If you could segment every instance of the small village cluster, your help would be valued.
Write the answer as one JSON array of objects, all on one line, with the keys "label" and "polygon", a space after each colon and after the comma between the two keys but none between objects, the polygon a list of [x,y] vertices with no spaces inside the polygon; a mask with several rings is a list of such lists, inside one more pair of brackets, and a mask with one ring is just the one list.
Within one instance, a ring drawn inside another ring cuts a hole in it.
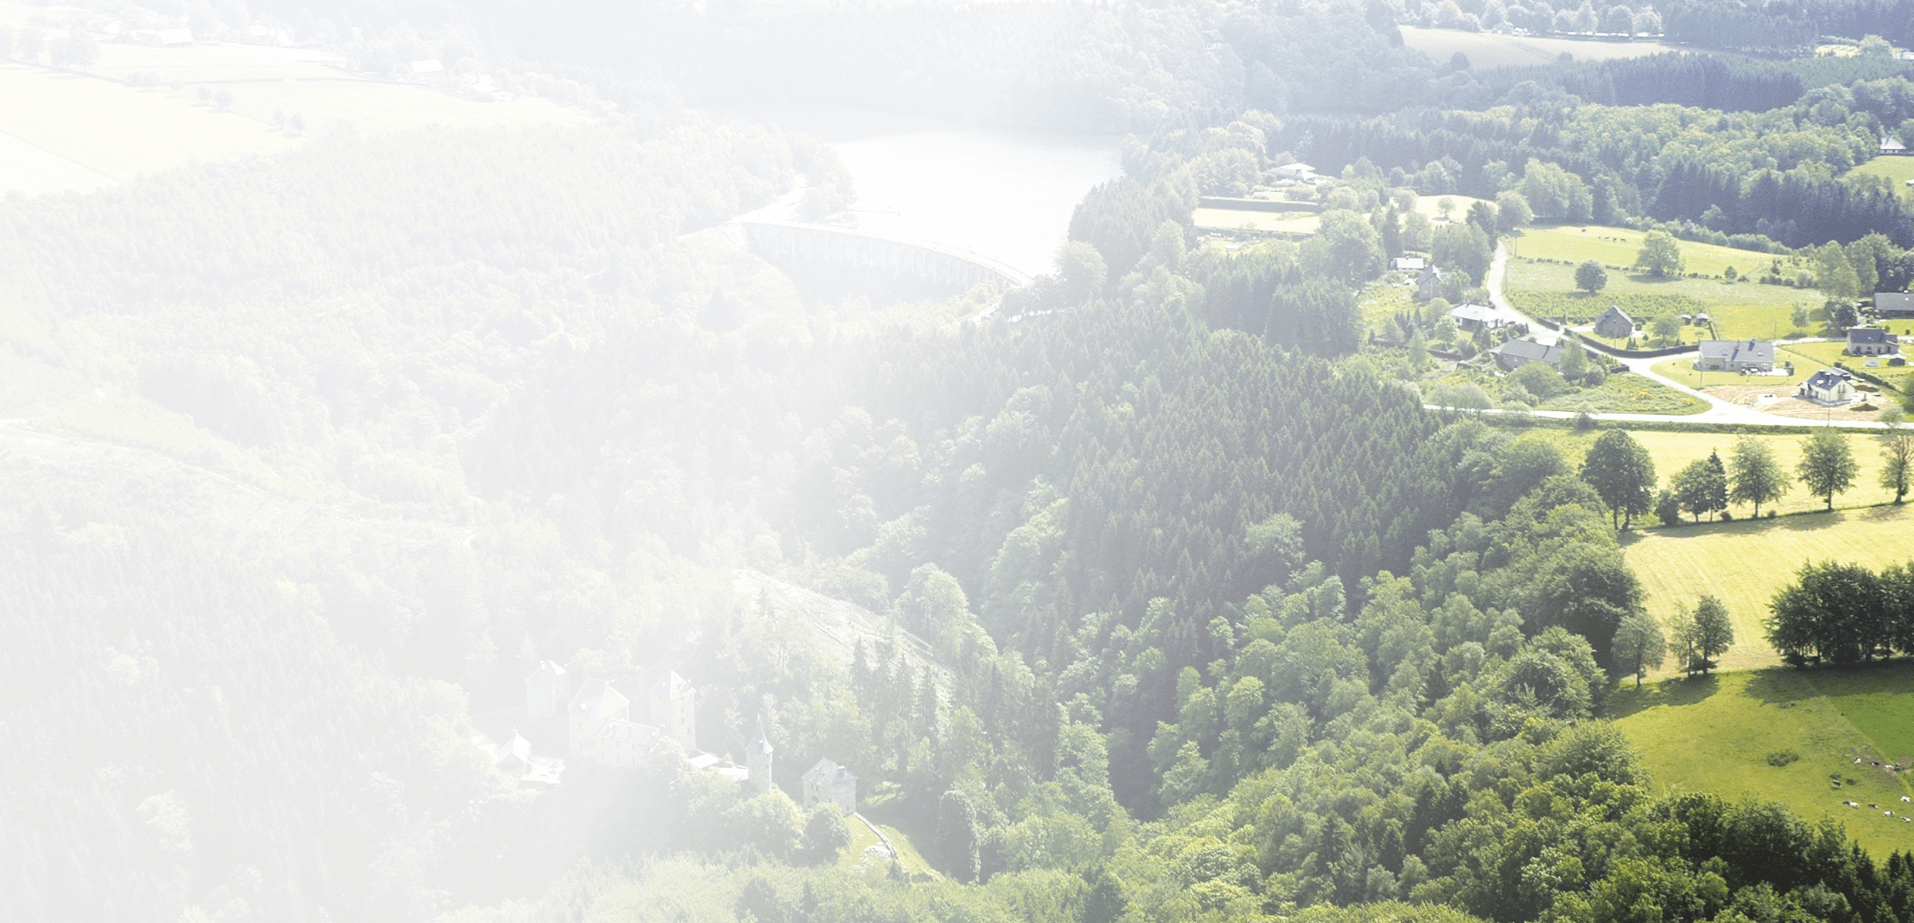
[{"label": "small village cluster", "polygon": [[[479,736],[474,742],[491,752],[495,767],[527,784],[557,785],[567,762],[583,762],[616,769],[643,769],[661,756],[659,745],[667,739],[676,743],[691,770],[709,772],[762,793],[773,790],[774,747],[766,735],[762,717],[758,716],[752,739],[745,748],[746,766],[740,767],[718,755],[698,749],[696,735],[696,689],[675,671],[669,671],[647,690],[647,724],[633,720],[631,700],[606,679],[588,678],[575,692],[571,688],[571,673],[558,663],[543,660],[525,679],[526,700],[523,717],[533,722],[555,723],[562,717],[566,744],[564,757],[534,756],[532,743],[516,728],[502,745]],[[828,758],[820,760],[801,776],[803,808],[825,803],[837,805],[846,816],[857,811],[857,776]]]},{"label": "small village cluster", "polygon": [[[1489,304],[1467,303],[1451,309],[1447,314],[1464,333],[1511,328],[1512,335],[1490,351],[1498,368],[1507,373],[1534,361],[1559,369],[1564,355],[1561,343],[1542,343],[1528,336],[1527,325],[1513,320]],[[1746,339],[1700,339],[1694,367],[1701,372],[1729,372],[1747,375],[1774,374],[1777,369],[1774,340]],[[1826,406],[1844,405],[1863,399],[1852,372],[1844,367],[1821,368],[1799,385],[1795,397]],[[1846,330],[1845,354],[1863,359],[1869,365],[1906,366],[1899,339],[1890,330],[1880,327],[1856,327]],[[1392,260],[1391,268],[1415,273],[1416,301],[1428,301],[1440,295],[1446,272],[1414,256]],[[1629,339],[1640,334],[1640,324],[1618,306],[1612,306],[1597,317],[1589,329],[1596,336],[1613,340]],[[1875,311],[1882,320],[1914,318],[1914,293],[1884,293],[1875,294]],[[1708,314],[1680,315],[1681,323],[1714,329]],[[1792,363],[1786,363],[1785,370],[1792,373]]]}]

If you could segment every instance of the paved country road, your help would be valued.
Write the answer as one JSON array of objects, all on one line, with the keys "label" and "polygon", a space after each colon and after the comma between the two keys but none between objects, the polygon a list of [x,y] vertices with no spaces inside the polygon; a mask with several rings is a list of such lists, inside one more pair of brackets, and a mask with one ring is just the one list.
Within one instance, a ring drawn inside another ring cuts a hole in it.
[{"label": "paved country road", "polygon": [[[1785,428],[1801,428],[1819,426],[1882,430],[1886,425],[1871,421],[1833,421],[1777,416],[1727,402],[1655,373],[1651,366],[1681,353],[1649,357],[1608,357],[1627,366],[1630,372],[1706,402],[1709,409],[1697,414],[1677,415],[1622,413],[1591,413],[1593,419],[1626,422],[1688,422],[1712,424],[1731,424]],[[1499,242],[1485,281],[1492,308],[1527,324],[1538,342],[1555,344],[1562,334],[1542,325],[1515,308],[1503,295],[1508,255],[1507,247]],[[1501,415],[1523,415],[1541,418],[1574,418],[1575,412],[1534,410],[1530,411],[1489,410],[1480,412]],[[1818,337],[1777,343],[1821,342]],[[1432,409],[1472,411],[1428,405]]]}]

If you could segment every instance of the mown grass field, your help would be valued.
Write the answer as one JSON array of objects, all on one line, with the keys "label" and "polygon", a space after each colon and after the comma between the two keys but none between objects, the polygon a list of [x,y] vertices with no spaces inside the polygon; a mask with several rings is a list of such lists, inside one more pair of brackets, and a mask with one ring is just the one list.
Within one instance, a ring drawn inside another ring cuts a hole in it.
[{"label": "mown grass field", "polygon": [[1593,61],[1644,56],[1674,50],[1669,46],[1653,41],[1612,41],[1490,34],[1400,26],[1404,44],[1422,51],[1438,62],[1447,62],[1457,50],[1466,54],[1473,68],[1551,64],[1565,51],[1579,61]]},{"label": "mown grass field", "polygon": [[1874,742],[1882,756],[1903,766],[1914,765],[1914,701],[1909,701],[1909,693],[1914,691],[1914,664],[1898,662],[1850,670],[1813,672],[1811,677],[1815,685],[1846,718]]},{"label": "mown grass field", "polygon": [[[1850,721],[1835,699],[1823,693],[1822,683],[1845,682],[1898,705],[1902,723],[1914,714],[1914,697],[1905,670],[1877,669],[1842,673],[1779,669],[1726,673],[1703,679],[1672,679],[1647,684],[1638,693],[1630,682],[1612,696],[1607,709],[1643,756],[1653,787],[1662,792],[1712,791],[1729,800],[1749,798],[1782,802],[1811,823],[1828,816],[1843,823],[1849,835],[1878,858],[1914,845],[1914,823],[1903,822],[1901,796],[1910,791],[1903,780],[1871,765],[1873,759],[1893,758],[1879,741]],[[1781,766],[1769,765],[1768,756],[1792,752],[1797,758]],[[1869,762],[1856,766],[1852,761],[1857,753],[1869,756]],[[1861,808],[1844,808],[1842,801],[1859,801]]]},{"label": "mown grass field", "polygon": [[[449,127],[532,126],[581,122],[591,116],[535,97],[504,102],[478,102],[419,85],[366,80],[314,61],[283,59],[220,46],[166,50],[108,43],[88,75],[12,63],[0,64],[0,191],[45,192],[60,189],[84,190],[189,163],[277,153],[344,127],[366,134],[432,125]],[[199,99],[200,88],[231,93],[231,105],[223,111]],[[274,127],[274,114],[296,114],[306,122],[303,134]],[[157,75],[159,86],[137,87],[121,82],[135,74]]]},{"label": "mown grass field", "polygon": [[[1593,258],[1611,268],[1610,285],[1614,283],[1613,268],[1633,266],[1646,236],[1645,232],[1626,228],[1592,225],[1561,224],[1557,225],[1538,225],[1524,229],[1512,245],[1512,255],[1531,260],[1566,260],[1576,264]],[[1692,241],[1679,241],[1686,272],[1717,278],[1731,265],[1743,274],[1772,262],[1774,255]]]},{"label": "mown grass field", "polygon": [[1641,583],[1648,612],[1667,625],[1682,605],[1691,608],[1703,594],[1719,597],[1728,608],[1736,630],[1736,644],[1719,659],[1723,669],[1753,669],[1777,664],[1781,661],[1764,638],[1763,623],[1774,595],[1792,582],[1803,563],[1836,560],[1877,568],[1914,560],[1914,514],[1908,506],[1887,506],[1821,513],[1800,513],[1776,518],[1639,530],[1623,539],[1623,556]]}]

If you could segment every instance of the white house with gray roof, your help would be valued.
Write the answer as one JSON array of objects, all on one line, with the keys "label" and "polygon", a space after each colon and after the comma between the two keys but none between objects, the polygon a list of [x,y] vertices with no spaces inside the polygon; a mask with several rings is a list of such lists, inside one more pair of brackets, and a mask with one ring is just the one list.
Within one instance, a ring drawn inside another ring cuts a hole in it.
[{"label": "white house with gray roof", "polygon": [[1772,371],[1775,364],[1774,342],[1748,339],[1744,340],[1704,340],[1699,343],[1699,355],[1694,367],[1703,371],[1762,372]]},{"label": "white house with gray roof", "polygon": [[1860,356],[1877,356],[1898,354],[1900,350],[1898,338],[1887,329],[1867,327],[1858,327],[1847,330],[1846,352],[1851,355]]},{"label": "white house with gray roof", "polygon": [[1798,392],[1798,397],[1825,405],[1848,404],[1857,398],[1849,373],[1838,369],[1822,369],[1803,382]]}]

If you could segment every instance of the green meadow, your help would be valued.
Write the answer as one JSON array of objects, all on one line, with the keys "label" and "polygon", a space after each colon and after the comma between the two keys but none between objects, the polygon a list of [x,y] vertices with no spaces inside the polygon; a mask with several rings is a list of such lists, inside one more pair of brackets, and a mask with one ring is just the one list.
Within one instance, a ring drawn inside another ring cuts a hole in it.
[{"label": "green meadow", "polygon": [[[1747,798],[1782,802],[1811,823],[1828,816],[1845,824],[1848,834],[1877,857],[1914,847],[1914,824],[1902,820],[1914,807],[1899,800],[1911,791],[1903,778],[1871,764],[1892,761],[1894,745],[1914,734],[1914,664],[1847,671],[1775,669],[1717,674],[1707,678],[1671,679],[1648,683],[1638,692],[1630,682],[1609,698],[1608,711],[1642,754],[1654,787],[1665,792],[1712,791],[1729,800]],[[1858,698],[1883,705],[1862,722],[1852,721],[1847,706]],[[1845,807],[1844,801],[1859,802],[1859,808]]]}]

